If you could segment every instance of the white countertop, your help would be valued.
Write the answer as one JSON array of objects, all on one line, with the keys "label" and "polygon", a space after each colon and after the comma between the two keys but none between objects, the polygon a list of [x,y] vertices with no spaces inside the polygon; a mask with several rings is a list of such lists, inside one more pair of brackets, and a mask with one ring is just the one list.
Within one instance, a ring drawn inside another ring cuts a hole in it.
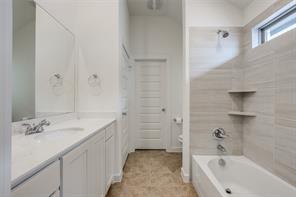
[{"label": "white countertop", "polygon": [[92,136],[101,131],[115,121],[115,119],[75,119],[52,125],[53,126],[45,127],[44,133],[26,136],[23,134],[12,135],[12,155],[11,178],[11,184],[12,188],[19,184],[26,179],[30,177],[37,172],[58,159],[67,152],[68,152],[82,143]]}]

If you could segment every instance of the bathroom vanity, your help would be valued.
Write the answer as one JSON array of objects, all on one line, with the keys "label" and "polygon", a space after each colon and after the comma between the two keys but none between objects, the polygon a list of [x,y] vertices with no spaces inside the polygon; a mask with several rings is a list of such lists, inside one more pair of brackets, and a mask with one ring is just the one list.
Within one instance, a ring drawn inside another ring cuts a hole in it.
[{"label": "bathroom vanity", "polygon": [[[41,5],[37,1],[21,0],[13,0],[14,19],[13,24],[13,67],[12,122],[12,146],[11,183],[12,197],[22,197],[93,196],[100,197],[105,196],[113,180],[115,153],[115,133],[116,127],[115,118],[107,118],[103,115],[105,119],[81,119],[77,110],[77,83],[77,46],[75,34]],[[116,117],[113,113],[108,117]]]},{"label": "bathroom vanity", "polygon": [[35,197],[77,196],[105,196],[112,182],[113,178],[115,123],[115,119],[77,119],[63,122],[47,127],[43,133],[26,136],[23,134],[17,134],[12,137],[12,197],[22,197],[26,196]]}]

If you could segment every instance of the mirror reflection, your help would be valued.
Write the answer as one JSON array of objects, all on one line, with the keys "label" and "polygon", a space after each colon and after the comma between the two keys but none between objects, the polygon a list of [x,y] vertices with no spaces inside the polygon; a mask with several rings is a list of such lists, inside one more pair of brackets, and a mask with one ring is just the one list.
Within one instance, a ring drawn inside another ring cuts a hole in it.
[{"label": "mirror reflection", "polygon": [[14,0],[13,3],[13,91],[13,107],[12,116],[13,122],[24,120],[49,116],[66,113],[75,112],[75,64],[74,60],[75,50],[75,39],[72,33],[61,23],[41,7],[30,0]]}]

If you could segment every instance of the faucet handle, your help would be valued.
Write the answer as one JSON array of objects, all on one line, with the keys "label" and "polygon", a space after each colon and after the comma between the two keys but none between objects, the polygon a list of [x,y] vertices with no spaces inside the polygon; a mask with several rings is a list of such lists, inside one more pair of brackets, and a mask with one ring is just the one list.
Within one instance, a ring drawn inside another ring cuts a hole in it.
[{"label": "faucet handle", "polygon": [[28,123],[24,123],[21,125],[27,129],[27,130],[32,128],[32,125]]},{"label": "faucet handle", "polygon": [[42,125],[49,126],[51,123],[45,119],[41,121],[40,124]]},{"label": "faucet handle", "polygon": [[23,123],[22,126],[26,128],[25,135],[30,135],[31,134],[34,127],[34,123],[33,125],[28,123]]},{"label": "faucet handle", "polygon": [[229,135],[225,133],[227,132],[222,128],[215,128],[213,131],[212,135],[217,139],[221,139],[220,140],[227,138],[225,137],[229,137]]}]

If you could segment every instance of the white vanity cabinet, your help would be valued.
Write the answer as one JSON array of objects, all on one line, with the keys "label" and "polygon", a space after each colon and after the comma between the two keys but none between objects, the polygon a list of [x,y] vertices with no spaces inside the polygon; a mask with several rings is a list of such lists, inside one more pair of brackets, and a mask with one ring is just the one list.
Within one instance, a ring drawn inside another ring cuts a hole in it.
[{"label": "white vanity cabinet", "polygon": [[115,154],[115,140],[114,131],[115,129],[114,124],[113,124],[106,129],[106,140],[105,144],[106,148],[106,158],[105,162],[106,168],[105,173],[106,171],[105,178],[105,187],[106,193],[112,183],[113,179],[114,164]]},{"label": "white vanity cabinet", "polygon": [[82,197],[89,196],[100,197],[104,197],[109,188],[112,183],[113,177],[113,169],[115,144],[114,137],[114,125],[111,125],[88,140],[84,143],[62,157],[62,192],[64,197],[73,196]]},{"label": "white vanity cabinet", "polygon": [[115,156],[115,125],[114,123],[97,131],[83,140],[74,145],[66,151],[66,150],[55,158],[57,161],[44,168],[30,178],[20,184],[12,190],[12,197],[91,197],[104,197],[112,183],[114,170],[113,171]]},{"label": "white vanity cabinet", "polygon": [[59,193],[60,181],[60,163],[61,162],[57,161],[56,162],[50,165],[33,176],[12,190],[11,195],[13,197],[59,197],[60,191]]}]

